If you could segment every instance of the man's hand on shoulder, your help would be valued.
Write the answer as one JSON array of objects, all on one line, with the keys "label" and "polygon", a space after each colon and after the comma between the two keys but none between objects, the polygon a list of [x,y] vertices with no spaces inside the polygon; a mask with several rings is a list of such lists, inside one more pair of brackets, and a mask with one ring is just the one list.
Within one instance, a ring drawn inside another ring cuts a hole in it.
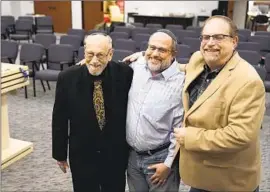
[{"label": "man's hand on shoulder", "polygon": [[133,53],[133,54],[128,56],[123,59],[123,63],[124,62],[129,64],[136,61],[139,57],[144,55],[144,52],[135,52],[137,53]]}]

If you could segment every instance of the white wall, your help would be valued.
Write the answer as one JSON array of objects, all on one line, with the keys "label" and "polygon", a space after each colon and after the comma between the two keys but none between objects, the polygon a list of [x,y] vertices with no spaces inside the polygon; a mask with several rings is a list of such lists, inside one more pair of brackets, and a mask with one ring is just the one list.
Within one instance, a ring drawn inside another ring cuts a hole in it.
[{"label": "white wall", "polygon": [[[1,1],[1,15],[11,15],[15,17],[16,20],[18,17],[19,16],[24,16],[28,14],[34,14],[34,2],[32,1]],[[82,16],[81,1],[73,1],[71,2],[72,10],[72,28],[76,28],[81,29],[82,27]]]},{"label": "white wall", "polygon": [[167,14],[170,13],[180,14],[183,13],[192,13],[196,15],[202,15],[211,16],[211,13],[213,9],[217,9],[218,7],[218,1],[125,1],[125,21],[127,21],[127,13],[130,12],[137,12],[140,14],[154,14],[159,15],[163,13]]},{"label": "white wall", "polygon": [[82,2],[80,1],[71,1],[72,11],[71,9],[72,13],[72,28],[81,29],[82,29]]},{"label": "white wall", "polygon": [[234,22],[239,29],[241,29],[245,28],[246,8],[247,10],[247,2],[246,0],[242,0],[240,1],[234,1],[233,19]]},{"label": "white wall", "polygon": [[1,1],[1,15],[10,15],[11,14],[11,10],[10,3],[9,1]]}]

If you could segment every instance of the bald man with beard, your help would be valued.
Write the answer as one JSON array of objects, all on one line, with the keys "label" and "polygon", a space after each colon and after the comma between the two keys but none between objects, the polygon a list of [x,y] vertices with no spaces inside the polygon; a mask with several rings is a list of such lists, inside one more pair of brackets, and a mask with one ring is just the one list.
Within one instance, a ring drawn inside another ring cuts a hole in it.
[{"label": "bald man with beard", "polygon": [[124,192],[126,179],[125,174],[128,158],[128,146],[126,142],[126,116],[128,93],[131,85],[133,74],[133,70],[128,66],[111,61],[113,53],[112,46],[112,41],[110,37],[104,34],[98,33],[87,37],[85,43],[85,54],[84,65],[75,65],[61,72],[58,76],[52,122],[52,147],[53,157],[63,172],[66,173],[69,166],[72,174],[73,186],[75,192],[83,192],[87,191],[96,192]]}]

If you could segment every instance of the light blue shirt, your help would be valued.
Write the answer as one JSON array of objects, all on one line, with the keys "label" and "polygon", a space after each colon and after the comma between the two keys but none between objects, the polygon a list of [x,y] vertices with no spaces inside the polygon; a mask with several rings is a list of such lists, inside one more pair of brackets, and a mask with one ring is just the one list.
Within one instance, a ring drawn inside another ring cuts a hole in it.
[{"label": "light blue shirt", "polygon": [[130,146],[137,151],[143,151],[155,149],[164,144],[170,142],[169,151],[168,155],[164,163],[167,167],[171,167],[174,159],[174,152],[176,141],[173,132],[174,128],[179,128],[181,124],[183,115],[183,108],[181,95],[184,81],[184,74],[177,69],[177,62],[175,62],[168,68],[161,73],[153,77],[147,66],[146,61],[142,55],[138,60],[130,65],[134,71],[133,79],[129,94],[127,114],[127,141]]}]

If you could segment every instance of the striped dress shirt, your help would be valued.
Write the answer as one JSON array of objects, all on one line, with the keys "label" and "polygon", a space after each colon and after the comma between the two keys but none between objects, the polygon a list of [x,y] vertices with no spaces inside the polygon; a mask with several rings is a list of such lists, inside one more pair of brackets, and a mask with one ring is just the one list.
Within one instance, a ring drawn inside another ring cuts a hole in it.
[{"label": "striped dress shirt", "polygon": [[164,163],[167,167],[171,167],[173,161],[176,142],[173,132],[173,128],[179,128],[181,124],[183,116],[183,108],[181,94],[184,81],[184,74],[178,70],[178,64],[175,60],[171,66],[158,75],[153,76],[147,66],[146,61],[142,55],[138,60],[130,65],[133,68],[134,72],[132,84],[129,92],[129,96],[127,114],[127,142],[135,151],[143,151],[155,149],[166,143],[170,143],[168,155]]}]

